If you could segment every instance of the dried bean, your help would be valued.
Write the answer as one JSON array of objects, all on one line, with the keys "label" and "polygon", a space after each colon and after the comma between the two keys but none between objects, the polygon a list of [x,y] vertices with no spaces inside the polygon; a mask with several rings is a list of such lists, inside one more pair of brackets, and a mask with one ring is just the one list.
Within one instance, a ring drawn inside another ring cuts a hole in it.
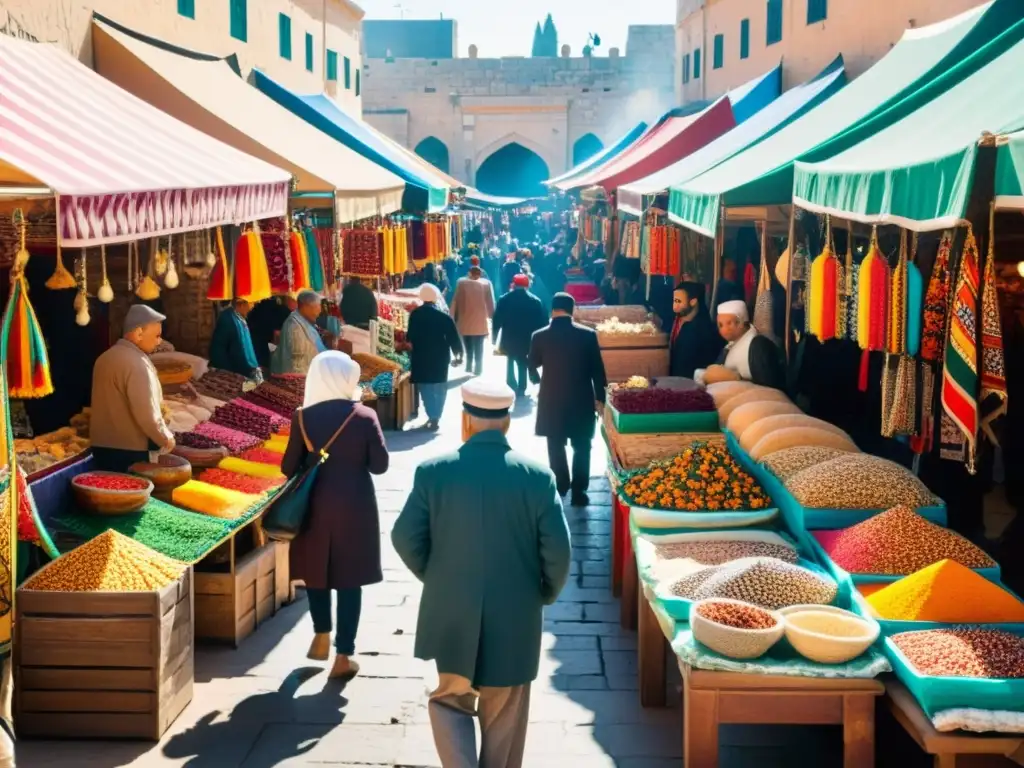
[{"label": "dried bean", "polygon": [[661,559],[671,560],[678,559],[690,559],[702,565],[719,565],[743,558],[754,557],[770,557],[795,564],[799,558],[795,548],[785,544],[767,542],[723,539],[688,542],[679,542],[655,545],[656,556]]},{"label": "dried bean", "polygon": [[786,486],[802,505],[809,508],[842,509],[887,509],[897,505],[904,505],[915,508],[937,504],[938,500],[916,476],[899,464],[876,456],[860,453],[841,456],[801,471],[787,481]]},{"label": "dried bean", "polygon": [[848,453],[838,449],[816,446],[800,446],[772,452],[762,459],[761,463],[784,483],[791,477],[801,471],[841,456]]},{"label": "dried bean", "polygon": [[777,622],[773,616],[765,611],[752,605],[742,605],[731,603],[712,603],[701,604],[697,609],[698,615],[712,622],[733,628],[750,630],[769,629],[775,626]]},{"label": "dried bean", "polygon": [[713,598],[727,598],[739,600],[772,610],[795,604],[830,604],[837,596],[838,586],[827,576],[774,558],[763,557],[742,559],[720,566],[713,566],[683,578],[673,584],[671,590],[677,596],[693,600]]},{"label": "dried bean", "polygon": [[920,674],[931,676],[947,676],[1004,679],[1015,679],[1024,678],[1024,638],[1004,631],[969,627],[899,633],[891,637],[892,641],[907,658]]}]

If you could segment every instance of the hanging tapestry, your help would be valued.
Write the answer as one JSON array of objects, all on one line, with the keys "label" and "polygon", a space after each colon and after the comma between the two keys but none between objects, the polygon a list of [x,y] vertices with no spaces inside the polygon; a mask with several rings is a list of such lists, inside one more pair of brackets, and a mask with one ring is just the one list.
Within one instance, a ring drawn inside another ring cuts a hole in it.
[{"label": "hanging tapestry", "polygon": [[771,276],[768,266],[766,252],[766,232],[762,229],[761,245],[760,272],[754,304],[753,325],[760,335],[765,336],[770,339],[774,339],[774,321],[773,302],[771,286]]},{"label": "hanging tapestry", "polygon": [[945,346],[946,330],[953,276],[950,267],[950,259],[953,240],[955,234],[954,230],[946,230],[942,235],[932,273],[924,300],[924,309],[921,345],[921,358],[927,361],[941,363]]},{"label": "hanging tapestry", "polygon": [[981,320],[982,324],[981,333],[982,344],[981,365],[981,391],[979,407],[980,428],[993,444],[998,446],[999,442],[993,428],[995,421],[1007,411],[1007,390],[1004,351],[994,266],[994,230],[990,225],[988,253],[986,259],[982,289]]}]

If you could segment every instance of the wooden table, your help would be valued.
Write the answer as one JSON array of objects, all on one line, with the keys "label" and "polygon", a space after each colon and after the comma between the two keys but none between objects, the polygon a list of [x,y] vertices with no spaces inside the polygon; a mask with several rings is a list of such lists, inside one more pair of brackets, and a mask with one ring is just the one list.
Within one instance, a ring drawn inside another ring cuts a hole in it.
[{"label": "wooden table", "polygon": [[[907,688],[897,680],[886,682],[887,704],[895,718],[926,754],[933,755],[935,768],[954,768],[967,762],[962,760],[958,763],[958,757],[973,755],[985,755],[1008,758],[1015,755],[1018,762],[1024,754],[1024,737],[1019,735],[983,734],[970,734],[962,732],[939,733]],[[1003,764],[1010,765],[1015,764],[1006,759]]]},{"label": "wooden table", "polygon": [[844,768],[869,768],[874,765],[875,719],[875,699],[886,690],[879,680],[770,676],[694,669],[680,660],[684,692],[683,722],[684,738],[684,765],[702,768],[716,768],[719,759],[719,724],[826,725],[842,725],[844,732]]},{"label": "wooden table", "polygon": [[638,684],[641,706],[645,708],[662,707],[666,706],[666,682],[668,639],[650,601],[650,596],[641,581],[639,585],[638,608]]}]

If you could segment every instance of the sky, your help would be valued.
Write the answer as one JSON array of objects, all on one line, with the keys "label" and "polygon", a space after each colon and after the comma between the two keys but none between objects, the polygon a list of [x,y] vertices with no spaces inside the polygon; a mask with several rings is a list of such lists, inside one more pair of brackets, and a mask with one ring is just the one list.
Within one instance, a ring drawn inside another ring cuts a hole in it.
[{"label": "sky", "polygon": [[627,31],[629,24],[675,24],[675,0],[642,0],[630,2],[622,0],[356,0],[366,12],[366,19],[435,19],[441,17],[457,20],[459,55],[466,56],[470,44],[476,44],[481,58],[530,55],[535,25],[551,13],[559,35],[559,45],[570,44],[573,56],[579,56],[591,33],[598,33],[602,44],[596,51],[597,55],[606,55],[609,48],[618,47],[625,56]]}]

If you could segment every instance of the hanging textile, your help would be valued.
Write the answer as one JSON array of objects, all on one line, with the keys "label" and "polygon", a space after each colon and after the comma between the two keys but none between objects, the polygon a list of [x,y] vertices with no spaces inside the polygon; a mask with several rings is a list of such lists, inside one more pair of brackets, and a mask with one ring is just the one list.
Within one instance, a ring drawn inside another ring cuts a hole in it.
[{"label": "hanging textile", "polygon": [[923,306],[923,278],[916,262],[918,242],[918,234],[914,233],[910,257],[907,267],[907,284],[906,339],[906,354],[914,358],[919,354],[921,345],[921,333]]},{"label": "hanging textile", "polygon": [[28,284],[23,271],[30,257],[26,244],[27,226],[19,209],[14,215],[19,228],[20,245],[10,272],[11,283],[10,294],[4,318],[1,355],[7,362],[7,375],[8,393],[10,397],[22,399],[39,398],[54,393],[46,344],[34,310],[28,296]]},{"label": "hanging textile", "polygon": [[323,292],[326,286],[323,263],[319,245],[317,239],[316,234],[313,229],[307,227],[302,232],[302,236],[305,241],[308,260],[309,272],[309,284],[311,289],[319,293]]},{"label": "hanging textile", "polygon": [[916,365],[914,359],[906,355],[887,354],[883,369],[881,417],[882,421],[881,434],[886,437],[913,435],[916,429]]},{"label": "hanging textile", "polygon": [[292,229],[288,235],[290,266],[291,264],[292,291],[297,292],[310,289],[308,253],[304,237],[300,231]]},{"label": "hanging textile", "polygon": [[843,307],[841,322],[844,326],[842,338],[853,341],[857,340],[858,320],[858,271],[854,266],[854,236],[852,226],[847,230],[847,250],[844,269],[844,291],[841,299]]},{"label": "hanging textile", "polygon": [[753,325],[759,334],[774,340],[774,321],[773,302],[771,286],[771,277],[767,261],[767,225],[763,223],[761,237],[761,251],[759,268],[760,272],[754,304]]},{"label": "hanging textile", "polygon": [[981,313],[981,336],[982,340],[981,363],[981,390],[979,406],[980,428],[993,444],[999,446],[999,441],[993,429],[994,422],[1007,411],[1007,389],[1004,351],[994,265],[995,260],[994,247],[994,207],[990,207],[990,227],[987,253],[983,275]]},{"label": "hanging textile", "polygon": [[842,269],[834,252],[834,245],[832,239],[830,217],[826,216],[826,231],[822,253],[811,263],[808,287],[808,305],[806,309],[810,334],[822,341],[826,341],[837,337],[839,326],[839,294],[843,284]]},{"label": "hanging textile", "polygon": [[232,284],[230,271],[228,265],[222,230],[219,226],[215,232],[215,241],[213,252],[215,261],[211,272],[207,295],[207,299],[213,301],[226,301],[232,299]]},{"label": "hanging textile", "polygon": [[361,229],[350,229],[342,231],[342,245],[344,257],[343,270],[345,274],[365,277],[381,275],[383,270],[383,256],[381,250],[381,239],[376,229],[369,230]]},{"label": "hanging textile", "polygon": [[748,261],[744,269],[744,275],[743,282],[745,303],[749,306],[753,305],[756,297],[757,287],[757,273],[752,262]]},{"label": "hanging textile", "polygon": [[250,229],[240,237],[235,250],[234,291],[235,295],[252,303],[268,298],[272,295],[269,273],[260,235],[255,229]]},{"label": "hanging textile", "polygon": [[935,421],[934,403],[936,378],[934,364],[923,360],[920,365],[921,393],[919,408],[919,427],[916,435],[911,438],[910,445],[915,454],[923,454],[931,452],[934,443]]},{"label": "hanging textile", "polygon": [[900,251],[896,266],[892,270],[890,282],[890,292],[889,315],[886,350],[889,354],[900,355],[906,351],[907,297],[907,235],[906,230],[901,230],[900,239]]},{"label": "hanging textile", "polygon": [[978,404],[976,399],[978,388],[977,358],[978,266],[977,244],[972,229],[968,226],[956,287],[954,292],[945,352],[941,394],[942,410],[942,443],[939,454],[944,458],[964,462],[972,475],[975,471],[976,442],[978,431]]},{"label": "hanging textile", "polygon": [[942,235],[925,299],[921,345],[921,358],[930,362],[941,363],[943,359],[951,293],[953,285],[953,276],[950,266],[951,252],[955,230],[946,230]]}]

